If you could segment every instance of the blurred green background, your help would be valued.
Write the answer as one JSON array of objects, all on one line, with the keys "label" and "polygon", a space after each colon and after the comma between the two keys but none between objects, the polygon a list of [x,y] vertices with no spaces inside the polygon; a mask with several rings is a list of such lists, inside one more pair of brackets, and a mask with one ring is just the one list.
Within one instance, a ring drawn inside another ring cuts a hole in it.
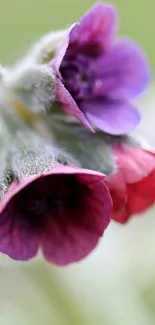
[{"label": "blurred green background", "polygon": [[[25,0],[0,0],[0,37],[1,43],[0,52],[0,56],[2,63],[6,63],[22,53],[28,44],[30,44],[42,35],[50,30],[63,28],[78,20],[80,16],[95,2],[90,0],[77,1],[73,0]],[[118,7],[120,19],[120,32],[135,38],[138,42],[139,41],[150,58],[153,66],[155,69],[155,48],[154,43],[155,25],[154,21],[155,9],[155,4],[154,0],[140,1],[142,0],[113,0],[111,3]]]},{"label": "blurred green background", "polygon": [[[31,263],[15,263],[4,255],[0,255],[0,325],[113,325],[155,325],[155,226],[154,209],[143,216],[133,218],[126,226],[111,224],[99,246],[89,257],[77,264],[63,268],[58,268],[47,264],[40,258]],[[78,1],[70,0],[26,0],[0,0],[0,59],[2,64],[7,64],[12,62],[22,55],[27,47],[45,33],[53,29],[61,29],[76,21],[94,2],[89,0]],[[155,0],[146,1],[136,0],[117,0],[112,3],[118,7],[120,19],[120,33],[132,37],[140,43],[150,59],[152,69],[155,70],[155,48],[154,44],[155,24]],[[155,100],[154,89],[152,87],[140,104],[144,112],[144,120],[139,130],[141,134],[145,134],[155,146],[154,122],[153,115]]]}]

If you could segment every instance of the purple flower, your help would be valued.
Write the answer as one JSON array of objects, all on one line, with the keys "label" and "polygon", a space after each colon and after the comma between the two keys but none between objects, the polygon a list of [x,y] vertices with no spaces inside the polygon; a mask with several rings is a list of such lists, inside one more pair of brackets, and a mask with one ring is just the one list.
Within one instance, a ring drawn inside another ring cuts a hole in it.
[{"label": "purple flower", "polygon": [[28,260],[34,257],[37,253],[39,248],[41,248],[44,256],[49,261],[58,265],[63,265],[77,261],[83,258],[93,250],[109,223],[112,210],[112,204],[110,195],[108,189],[104,183],[104,175],[100,173],[93,171],[70,166],[58,165],[49,172],[37,176],[33,176],[11,184],[6,194],[1,202],[0,211],[0,251],[8,255],[15,260]]},{"label": "purple flower", "polygon": [[57,85],[56,89],[57,101],[60,106],[64,111],[80,120],[84,125],[92,130],[92,126],[111,134],[119,135],[127,133],[131,131],[136,127],[140,120],[140,116],[135,107],[131,104],[131,100],[137,97],[145,88],[149,79],[148,67],[145,59],[139,48],[132,41],[125,39],[116,39],[117,26],[116,21],[116,12],[114,7],[106,4],[98,3],[91,8],[89,12],[85,14],[79,22],[73,26],[68,36],[57,50],[54,58],[50,63],[50,67],[55,69],[57,76]]}]

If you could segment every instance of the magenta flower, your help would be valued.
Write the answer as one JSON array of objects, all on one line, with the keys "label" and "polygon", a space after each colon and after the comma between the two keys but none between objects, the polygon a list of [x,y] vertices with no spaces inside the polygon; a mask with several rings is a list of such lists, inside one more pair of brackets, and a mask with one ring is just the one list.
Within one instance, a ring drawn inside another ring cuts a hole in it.
[{"label": "magenta flower", "polygon": [[145,88],[149,79],[148,67],[145,59],[139,48],[133,42],[126,39],[116,39],[117,28],[115,7],[109,5],[98,3],[91,8],[90,11],[83,16],[79,23],[75,24],[71,30],[68,37],[57,51],[54,59],[50,62],[50,66],[56,70],[57,78],[57,87],[56,92],[58,105],[67,113],[75,117],[79,120],[86,126],[91,129],[91,125],[108,133],[118,135],[124,134],[130,132],[136,127],[140,120],[140,116],[138,112],[131,103],[131,100],[138,96]]},{"label": "magenta flower", "polygon": [[80,260],[90,253],[97,244],[109,223],[112,210],[112,204],[110,195],[108,189],[104,183],[104,175],[100,173],[71,166],[66,166],[58,165],[49,172],[38,176],[33,176],[11,184],[1,203],[0,218],[0,251],[8,255],[15,260],[27,260],[33,258],[37,253],[39,248],[41,248],[44,256],[49,261],[58,265],[63,265]]}]

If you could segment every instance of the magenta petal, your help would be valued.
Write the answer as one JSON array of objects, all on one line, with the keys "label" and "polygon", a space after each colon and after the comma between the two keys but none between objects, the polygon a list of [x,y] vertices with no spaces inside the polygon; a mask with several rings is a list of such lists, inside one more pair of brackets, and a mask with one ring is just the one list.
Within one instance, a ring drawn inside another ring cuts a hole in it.
[{"label": "magenta petal", "polygon": [[107,5],[102,3],[97,3],[83,16],[79,23],[76,24],[73,28],[70,33],[70,45],[74,45],[78,47],[82,47],[88,44],[92,44],[101,43],[102,49],[104,49],[108,47],[111,42],[112,39],[116,32],[116,11],[114,6]]},{"label": "magenta petal", "polygon": [[155,167],[155,155],[151,152],[147,151],[141,147],[135,147],[125,144],[120,144],[122,145],[117,145],[114,150],[114,154],[117,158],[117,163],[119,167],[119,171],[115,174],[112,175],[107,178],[111,180],[115,187],[118,185],[119,189],[121,183],[120,178],[123,178],[125,184],[132,184],[141,181],[154,171]]},{"label": "magenta petal", "polygon": [[[149,74],[148,63],[146,59],[137,45],[132,42],[128,40],[123,40],[116,43],[107,54],[97,60],[93,62],[92,68],[98,80],[96,83],[96,87],[94,87],[94,95],[98,95],[103,96],[105,94],[109,97],[113,99],[128,99],[133,98],[139,95],[146,87],[149,81]],[[98,85],[101,85],[99,89]]]},{"label": "magenta petal", "polygon": [[57,101],[58,103],[65,112],[66,113],[76,118],[77,119],[85,126],[91,131],[94,132],[94,131],[89,122],[85,116],[78,107],[76,103],[72,97],[59,79],[57,79],[57,86],[56,91]]},{"label": "magenta petal", "polygon": [[[39,239],[37,235],[37,234],[32,233],[31,229],[28,228],[27,225],[22,222],[20,222],[21,216],[17,213],[13,211],[12,212],[12,207],[9,206],[1,215],[0,218],[0,252],[7,254],[10,257],[16,260],[28,260],[34,257],[37,253],[39,246]],[[12,214],[11,218],[10,214]]]},{"label": "magenta petal", "polygon": [[146,177],[145,177],[138,182],[133,183],[128,185],[128,199],[130,210],[130,214],[134,214],[143,212],[151,206],[155,201],[155,194],[154,196],[155,190],[155,169],[153,169],[152,173],[151,173]]},{"label": "magenta petal", "polygon": [[112,209],[112,205],[111,198],[109,194],[109,191],[103,181],[103,175],[96,173],[96,175],[91,175],[90,171],[83,170],[83,175],[79,169],[79,176],[77,170],[78,179],[80,184],[88,185],[89,191],[83,191],[81,186],[82,199],[77,204],[75,210],[63,211],[61,219],[55,218],[48,220],[42,241],[42,248],[45,258],[49,261],[58,265],[65,265],[73,262],[78,261],[86,256],[94,249],[107,226],[109,225]]},{"label": "magenta petal", "polygon": [[36,255],[39,247],[39,238],[38,234],[33,231],[29,226],[25,219],[25,222],[22,215],[19,212],[18,206],[16,204],[16,198],[24,186],[25,184],[13,183],[10,187],[8,192],[4,198],[1,202],[0,211],[0,252],[4,253],[16,260],[28,260]]},{"label": "magenta petal", "polygon": [[117,135],[125,134],[132,131],[138,124],[140,120],[140,116],[137,110],[130,104],[125,102],[119,101],[110,101],[107,100],[103,101],[86,102],[81,106],[82,110],[86,115],[88,119],[89,119],[93,126],[110,134]]}]

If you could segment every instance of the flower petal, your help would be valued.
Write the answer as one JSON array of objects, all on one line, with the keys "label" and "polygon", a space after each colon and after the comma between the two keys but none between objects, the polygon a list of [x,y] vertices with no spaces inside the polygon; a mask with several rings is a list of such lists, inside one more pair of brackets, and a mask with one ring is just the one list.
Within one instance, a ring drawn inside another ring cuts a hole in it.
[{"label": "flower petal", "polygon": [[[83,16],[79,23],[74,26],[70,33],[70,45],[76,48],[84,48],[89,51],[89,45],[98,45],[100,47],[100,51],[107,48],[111,42],[116,32],[116,10],[114,6],[107,5],[102,3],[97,3]],[[92,51],[94,48],[91,46]],[[91,56],[91,50],[90,53]]]},{"label": "flower petal", "polygon": [[150,152],[142,149],[143,148],[132,147],[128,145],[122,144],[116,146],[114,153],[118,167],[115,174],[111,174],[106,180],[106,183],[110,191],[112,197],[113,203],[113,208],[112,219],[120,223],[125,223],[131,216],[135,214],[144,212],[148,208],[155,202],[155,157],[154,152]]},{"label": "flower petal", "polygon": [[122,224],[126,223],[130,216],[130,212],[128,210],[128,203],[127,205],[128,200],[127,191],[120,191],[119,189],[115,190],[111,190],[110,192],[113,202],[113,206],[112,219]]},{"label": "flower petal", "polygon": [[112,214],[112,219],[117,222],[121,224],[125,224],[129,219],[131,216],[127,209],[126,205],[123,205],[120,211],[116,211],[114,210]]},{"label": "flower petal", "polygon": [[129,218],[136,214],[139,214],[144,212],[149,208],[155,203],[155,171],[153,171],[150,175],[139,181],[131,184],[128,184],[127,187],[126,192],[122,192],[115,188],[115,190],[110,191],[112,197],[113,203],[113,208],[112,219],[118,222],[123,224],[127,222]]},{"label": "flower petal", "polygon": [[24,186],[28,184],[28,182],[21,184],[14,182],[10,187],[4,198],[1,202],[0,211],[0,252],[4,253],[16,260],[28,260],[36,255],[39,247],[39,234],[32,229],[20,213],[19,205],[20,199],[20,191]]},{"label": "flower petal", "polygon": [[144,90],[148,84],[149,80],[149,71],[147,61],[139,47],[132,42],[128,40],[122,40],[115,43],[109,52],[102,57],[97,60],[92,61],[92,65],[91,68],[95,76],[96,80],[93,91],[95,96],[104,96],[105,94],[108,98],[117,99],[128,99],[137,97]]},{"label": "flower petal", "polygon": [[152,173],[151,173],[146,177],[138,182],[131,184],[128,185],[128,205],[130,208],[130,213],[132,214],[141,213],[143,212],[152,205],[155,201],[155,171],[154,169]]},{"label": "flower petal", "polygon": [[[131,184],[139,181],[142,180],[150,174],[155,168],[155,155],[150,152],[138,147],[133,147],[128,145],[122,144],[115,146],[114,153],[118,167],[118,172],[117,170],[116,175],[121,175],[121,177],[123,177],[125,183],[127,184]],[[118,183],[118,180],[115,175],[110,176],[109,179],[114,186],[120,185],[120,180]]]},{"label": "flower petal", "polygon": [[89,102],[84,102],[80,107],[83,112],[87,117],[94,127],[95,127],[102,130],[107,133],[115,135],[118,135],[125,134],[132,131],[138,124],[140,120],[140,116],[137,110],[130,104],[126,102],[120,101],[105,100],[103,101],[101,100],[95,101],[96,100]]},{"label": "flower petal", "polygon": [[[111,214],[112,204],[108,189],[103,182],[103,175],[95,172],[94,176],[92,172],[85,170],[82,174],[79,168],[79,175],[77,169],[76,175],[78,175],[79,187],[80,200],[78,201],[74,211],[62,211],[62,215],[60,219],[54,217],[47,222],[45,232],[42,241],[42,249],[46,259],[49,261],[58,265],[65,265],[73,262],[78,261],[88,255],[88,253],[94,249],[103,233],[109,223]],[[89,187],[84,187],[85,184]]]},{"label": "flower petal", "polygon": [[57,79],[56,93],[57,101],[58,103],[65,112],[66,113],[74,117],[80,121],[83,125],[91,131],[94,132],[93,128],[92,128],[87,119],[78,107],[76,103],[72,97],[59,79]]}]

